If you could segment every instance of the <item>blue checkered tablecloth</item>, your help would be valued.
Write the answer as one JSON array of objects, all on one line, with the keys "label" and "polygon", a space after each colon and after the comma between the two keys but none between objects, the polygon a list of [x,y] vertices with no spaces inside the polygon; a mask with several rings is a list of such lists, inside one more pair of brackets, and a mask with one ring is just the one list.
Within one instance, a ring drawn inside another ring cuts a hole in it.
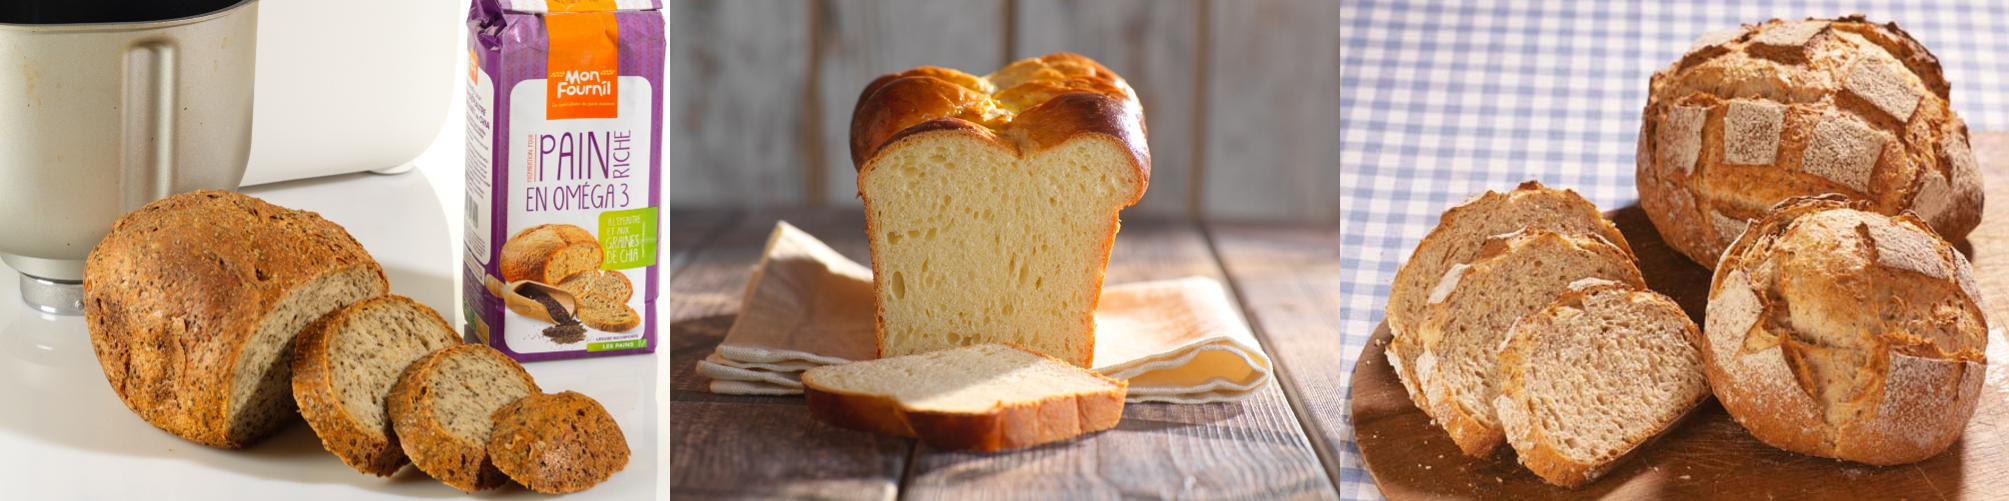
[{"label": "blue checkered tablecloth", "polygon": [[[1349,368],[1381,319],[1393,274],[1445,208],[1487,189],[1505,190],[1528,178],[1576,190],[1607,210],[1631,204],[1638,198],[1633,183],[1635,141],[1650,75],[1681,57],[1694,38],[1710,31],[1773,18],[1831,17],[1861,12],[1877,22],[1896,20],[1940,58],[1952,87],[1951,103],[1973,130],[2009,130],[2009,3],[2002,0],[1632,2],[1580,0],[1538,2],[1341,0],[1342,270],[1345,365]],[[1344,499],[1381,499],[1350,440],[1337,451],[1342,468],[1341,488]]]}]

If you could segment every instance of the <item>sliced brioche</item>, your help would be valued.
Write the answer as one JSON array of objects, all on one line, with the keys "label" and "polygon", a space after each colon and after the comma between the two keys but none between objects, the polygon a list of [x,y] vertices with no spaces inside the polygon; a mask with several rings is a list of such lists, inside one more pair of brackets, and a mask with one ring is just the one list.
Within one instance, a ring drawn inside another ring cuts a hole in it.
[{"label": "sliced brioche", "polygon": [[625,303],[632,298],[633,285],[624,273],[618,271],[596,270],[595,271],[578,273],[556,285],[562,289],[578,294],[592,293],[597,294],[619,303]]},{"label": "sliced brioche", "polygon": [[567,391],[556,394],[535,394],[517,400],[493,412],[494,428],[486,444],[488,454],[497,468],[519,483],[537,492],[559,494],[584,490],[603,481],[626,466],[630,453],[624,434],[611,415],[595,400],[577,392]]},{"label": "sliced brioche", "polygon": [[1631,255],[1599,238],[1527,229],[1490,239],[1470,264],[1452,266],[1431,290],[1425,300],[1426,314],[1413,333],[1421,351],[1412,370],[1417,374],[1416,385],[1426,396],[1425,412],[1446,429],[1465,455],[1488,457],[1504,438],[1491,408],[1498,393],[1497,350],[1513,324],[1522,317],[1547,307],[1573,282],[1587,277],[1611,280],[1637,288],[1645,286]]},{"label": "sliced brioche", "polygon": [[1120,420],[1127,384],[1015,345],[994,343],[811,369],[801,376],[812,415],[829,424],[871,432],[916,437],[936,448],[986,451],[1048,443],[1111,428]]},{"label": "sliced brioche", "polygon": [[325,448],[359,471],[380,476],[392,475],[408,461],[392,429],[386,403],[392,388],[406,367],[426,354],[458,344],[461,337],[432,309],[403,296],[388,295],[358,302],[322,317],[303,331],[298,340],[293,365],[292,388],[301,413],[319,436]]},{"label": "sliced brioche", "polygon": [[851,136],[872,253],[880,356],[889,357],[988,342],[1012,342],[1085,368],[1092,364],[1094,313],[1118,223],[1117,210],[1138,202],[1148,185],[1149,163],[1141,107],[1129,85],[1111,71],[1079,55],[1057,54],[1016,62],[984,78],[931,66],[884,76],[867,87],[854,113]]},{"label": "sliced brioche", "polygon": [[576,297],[579,309],[576,315],[578,321],[594,329],[607,332],[623,332],[637,327],[640,322],[640,315],[630,307],[597,294],[587,293]]},{"label": "sliced brioche", "polygon": [[508,479],[489,459],[485,449],[494,425],[492,417],[495,411],[518,399],[541,391],[528,373],[514,360],[486,345],[462,344],[434,352],[411,364],[400,376],[390,395],[389,410],[395,432],[405,453],[418,468],[444,483],[468,492],[499,487]]},{"label": "sliced brioche", "polygon": [[1599,279],[1584,279],[1542,311],[1523,317],[1512,329],[1499,357],[1501,395],[1494,402],[1496,417],[1522,464],[1551,484],[1574,488],[1595,480],[1636,447],[1673,426],[1710,393],[1696,342],[1700,337],[1699,330],[1679,306],[1666,296]]},{"label": "sliced brioche", "polygon": [[603,262],[604,252],[597,240],[586,230],[577,226],[560,224],[547,224],[524,228],[505,241],[501,250],[500,270],[503,281],[512,283],[523,280],[531,280],[554,285],[583,272],[598,270]]}]

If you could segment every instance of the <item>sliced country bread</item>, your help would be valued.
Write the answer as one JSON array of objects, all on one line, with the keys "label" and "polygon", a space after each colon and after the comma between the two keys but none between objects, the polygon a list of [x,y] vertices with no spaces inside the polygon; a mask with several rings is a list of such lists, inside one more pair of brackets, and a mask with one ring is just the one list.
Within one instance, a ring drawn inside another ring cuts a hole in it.
[{"label": "sliced country bread", "polygon": [[596,270],[601,266],[604,253],[598,241],[587,231],[576,226],[559,224],[547,224],[526,228],[511,236],[502,246],[500,268],[503,281],[512,283],[523,280],[531,280],[555,285],[579,273]]},{"label": "sliced country bread", "polygon": [[626,303],[633,295],[633,285],[624,273],[617,271],[596,270],[596,271],[578,273],[558,284],[559,287],[575,294],[595,293],[617,302]]},{"label": "sliced country bread", "polygon": [[394,428],[403,449],[414,465],[444,483],[468,492],[499,487],[508,479],[489,459],[485,448],[494,425],[492,416],[495,411],[518,399],[541,391],[528,373],[512,359],[488,346],[476,344],[464,344],[431,353],[411,364],[402,374],[391,392],[389,409]]},{"label": "sliced country bread", "polygon": [[1710,393],[1698,347],[1699,330],[1678,305],[1666,296],[1607,281],[1585,278],[1544,310],[1522,318],[1513,328],[1499,356],[1501,394],[1494,402],[1496,416],[1521,464],[1551,484],[1576,488],[1599,478],[1630,451],[1672,427]]},{"label": "sliced country bread", "polygon": [[1454,266],[1438,281],[1426,298],[1427,312],[1413,333],[1421,351],[1412,369],[1416,374],[1416,385],[1426,396],[1424,410],[1448,431],[1465,455],[1487,458],[1504,439],[1491,407],[1498,394],[1497,349],[1515,321],[1548,306],[1573,282],[1583,278],[1601,278],[1644,289],[1643,279],[1628,253],[1600,238],[1529,230],[1491,238],[1471,264]]},{"label": "sliced country bread", "polygon": [[577,392],[567,391],[556,394],[535,394],[517,400],[493,413],[494,429],[486,443],[486,448],[495,466],[511,478],[537,492],[559,494],[584,490],[602,482],[626,466],[630,453],[624,434],[611,415],[595,400]]},{"label": "sliced country bread", "polygon": [[331,313],[309,325],[298,338],[293,365],[292,389],[301,413],[321,439],[323,447],[341,458],[343,462],[362,472],[387,477],[409,462],[392,429],[385,401],[407,365],[429,353],[460,343],[460,336],[435,311],[404,296],[386,295],[358,302]]},{"label": "sliced country bread", "polygon": [[1507,193],[1489,191],[1448,210],[1440,217],[1438,225],[1423,239],[1397,273],[1391,287],[1385,319],[1394,336],[1387,351],[1399,377],[1419,407],[1429,407],[1416,385],[1413,369],[1422,349],[1413,334],[1428,308],[1427,299],[1431,290],[1453,266],[1474,261],[1488,238],[1525,229],[1591,236],[1608,242],[1629,255],[1629,245],[1612,223],[1602,217],[1597,207],[1571,190],[1548,189],[1536,181],[1526,181]]},{"label": "sliced country bread", "polygon": [[578,301],[579,309],[576,315],[578,321],[594,329],[607,332],[623,332],[637,327],[640,323],[640,316],[635,310],[624,304],[597,294],[588,293],[574,297]]},{"label": "sliced country bread", "polygon": [[803,373],[802,380],[812,416],[833,425],[879,433],[916,437],[936,448],[987,451],[1052,442],[1113,427],[1120,420],[1127,384],[1009,343],[992,343],[812,369]]}]

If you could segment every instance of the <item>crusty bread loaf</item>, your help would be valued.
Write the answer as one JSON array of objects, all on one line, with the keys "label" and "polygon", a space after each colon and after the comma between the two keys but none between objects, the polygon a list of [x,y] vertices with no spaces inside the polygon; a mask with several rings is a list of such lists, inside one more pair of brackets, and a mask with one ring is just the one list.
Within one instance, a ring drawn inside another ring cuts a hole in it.
[{"label": "crusty bread loaf", "polygon": [[1934,456],[1957,441],[1977,403],[1986,365],[1987,319],[1971,265],[1961,254],[1912,215],[1887,216],[1867,211],[1873,204],[1831,197],[1790,199],[1732,243],[1715,269],[1705,323],[1707,369],[1713,391],[1729,414],[1761,441],[1786,450],[1879,465],[1910,463]]},{"label": "crusty bread loaf", "polygon": [[568,391],[556,394],[535,394],[518,399],[493,413],[494,428],[485,446],[496,467],[520,484],[540,493],[559,494],[580,491],[602,482],[626,466],[630,453],[624,434],[611,415],[595,400],[577,392]]},{"label": "crusty bread loaf", "polygon": [[405,296],[387,295],[361,301],[328,314],[308,326],[298,337],[293,365],[292,389],[301,413],[320,438],[324,447],[360,472],[390,477],[408,461],[391,426],[387,408],[389,393],[406,367],[424,355],[461,343],[460,336],[436,311]]},{"label": "crusty bread loaf", "polygon": [[814,368],[801,375],[812,416],[829,424],[871,432],[916,437],[933,447],[987,451],[1047,443],[1113,427],[1120,420],[1127,384],[1015,345],[992,343],[883,359]]},{"label": "crusty bread loaf", "polygon": [[1455,265],[1442,276],[1426,298],[1424,315],[1413,333],[1421,350],[1411,370],[1416,374],[1415,388],[1424,394],[1422,409],[1450,434],[1463,453],[1476,457],[1489,457],[1504,438],[1493,411],[1493,401],[1498,395],[1497,349],[1515,322],[1550,305],[1571,283],[1584,278],[1601,278],[1644,289],[1644,284],[1631,255],[1599,238],[1530,229],[1491,238],[1471,263]]},{"label": "crusty bread loaf", "polygon": [[640,315],[627,305],[614,301],[598,294],[589,293],[576,296],[579,308],[576,316],[578,321],[591,328],[606,332],[623,332],[637,327],[640,323]]},{"label": "crusty bread loaf", "polygon": [[1670,428],[1710,394],[1696,341],[1701,336],[1696,326],[1674,301],[1662,295],[1603,280],[1587,279],[1578,281],[1554,303],[1539,312],[1523,317],[1512,329],[1500,353],[1501,392],[1494,405],[1498,419],[1521,464],[1549,483],[1569,487],[1581,486],[1595,480],[1636,447]]},{"label": "crusty bread loaf", "polygon": [[1535,181],[1526,181],[1507,193],[1488,191],[1449,209],[1440,218],[1438,224],[1419,244],[1398,271],[1391,285],[1385,320],[1394,335],[1386,350],[1400,380],[1420,407],[1429,407],[1424,395],[1415,385],[1414,362],[1423,349],[1413,331],[1427,309],[1426,300],[1432,289],[1453,266],[1470,262],[1478,255],[1489,238],[1526,229],[1585,236],[1604,240],[1631,256],[1629,244],[1612,223],[1604,218],[1596,207],[1573,191],[1550,189]]},{"label": "crusty bread loaf", "polygon": [[555,285],[574,294],[594,293],[618,303],[626,303],[633,295],[633,284],[623,272],[608,270],[595,270],[597,271],[579,273]]},{"label": "crusty bread loaf", "polygon": [[157,200],[120,218],[87,260],[83,283],[85,313],[93,348],[109,383],[128,408],[153,425],[190,440],[217,447],[240,449],[297,416],[291,383],[294,337],[309,323],[342,306],[387,292],[389,286],[379,266],[344,229],[311,212],[286,209],[234,192],[198,191]]},{"label": "crusty bread loaf", "polygon": [[572,225],[558,224],[547,224],[523,228],[504,242],[501,252],[500,270],[504,282],[511,283],[522,280],[532,280],[555,286],[579,273],[598,270],[603,262],[604,252],[596,238],[584,229]]},{"label": "crusty bread loaf", "polygon": [[888,357],[986,342],[1013,342],[1082,367],[1092,365],[1093,317],[1121,208],[1134,204],[1147,188],[1150,167],[1142,109],[1126,81],[1085,57],[1061,53],[1016,62],[984,78],[931,66],[883,76],[868,85],[853,113],[851,145],[866,214],[874,275],[880,355]]},{"label": "crusty bread loaf", "polygon": [[1978,224],[1982,207],[1982,186],[1964,123],[1948,105],[1949,88],[1936,58],[1895,23],[1877,25],[1856,16],[1832,20],[1774,21],[1703,35],[1683,58],[1653,76],[1639,139],[1636,182],[1644,209],[1670,247],[1705,266],[1713,266],[1722,250],[1753,220],[1786,197],[1840,193],[1865,202],[1867,210],[1889,215],[1911,210],[1942,235],[1959,241]]},{"label": "crusty bread loaf", "polygon": [[415,466],[444,483],[468,492],[498,487],[506,483],[507,477],[488,458],[486,446],[494,426],[492,416],[495,411],[523,397],[542,392],[531,376],[516,362],[493,348],[478,344],[461,344],[429,354],[412,363],[400,376],[389,397],[389,410],[394,429],[406,454]]}]

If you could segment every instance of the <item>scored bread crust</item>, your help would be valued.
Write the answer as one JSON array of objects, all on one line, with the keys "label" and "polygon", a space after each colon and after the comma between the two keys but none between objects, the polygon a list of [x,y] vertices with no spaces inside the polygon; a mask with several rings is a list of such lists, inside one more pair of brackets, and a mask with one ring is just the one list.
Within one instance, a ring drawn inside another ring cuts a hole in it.
[{"label": "scored bread crust", "polygon": [[[297,338],[292,381],[293,392],[301,413],[320,439],[325,449],[338,456],[346,464],[361,472],[381,476],[391,476],[409,461],[390,426],[392,422],[386,412],[384,429],[370,430],[342,403],[334,373],[335,362],[330,355],[335,336],[346,323],[355,320],[365,311],[387,303],[393,303],[422,312],[434,327],[430,332],[438,346],[449,346],[460,343],[459,335],[437,312],[405,296],[386,295],[362,301],[323,316],[307,327]],[[421,337],[429,332],[417,332]]]},{"label": "scored bread crust", "polygon": [[[502,247],[499,269],[504,282],[531,280],[554,286],[577,273],[597,270],[600,262],[604,259],[604,252],[600,247],[597,239],[584,229],[573,225],[563,224],[544,224],[524,228],[506,240]],[[550,275],[549,261],[568,251],[588,252],[595,266],[560,276]]]},{"label": "scored bread crust", "polygon": [[1639,136],[1636,184],[1645,211],[1669,246],[1703,266],[1713,266],[1728,243],[1771,206],[1790,197],[1840,193],[1867,202],[1866,209],[1891,216],[1910,209],[1948,240],[1961,240],[1979,223],[1983,202],[1980,174],[1969,145],[1967,126],[1948,104],[1949,88],[1937,59],[1895,23],[1873,24],[1858,15],[1831,20],[1771,21],[1702,36],[1687,55],[1652,77]]},{"label": "scored bread crust", "polygon": [[630,453],[625,436],[615,420],[596,400],[572,390],[555,394],[533,394],[506,405],[491,414],[496,426],[485,446],[496,467],[521,484],[535,491],[548,494],[561,494],[584,490],[608,479],[612,474],[626,468]]},{"label": "scored bread crust", "polygon": [[1736,240],[1723,255],[1713,277],[1702,345],[1712,389],[1729,414],[1761,441],[1786,450],[1877,465],[1905,464],[1933,457],[1957,441],[1978,401],[1986,363],[1987,319],[1969,262],[1912,215],[1886,216],[1867,211],[1868,204],[1833,196],[1789,199]]},{"label": "scored bread crust", "polygon": [[1557,322],[1565,309],[1584,309],[1584,298],[1604,292],[1621,292],[1633,301],[1648,303],[1647,307],[1679,319],[1684,331],[1679,341],[1685,346],[1693,346],[1693,340],[1701,338],[1700,331],[1673,300],[1661,294],[1614,282],[1600,280],[1575,287],[1559,296],[1554,304],[1517,322],[1500,354],[1503,371],[1502,392],[1495,405],[1500,424],[1520,463],[1548,483],[1571,488],[1580,487],[1602,476],[1632,451],[1671,430],[1709,396],[1699,351],[1693,361],[1693,376],[1698,380],[1695,393],[1683,399],[1676,410],[1650,432],[1625,438],[1623,445],[1601,460],[1579,461],[1564,453],[1557,442],[1564,439],[1553,434],[1561,431],[1541,429],[1529,406],[1529,401],[1537,398],[1525,388],[1525,369],[1529,350],[1535,350],[1534,338],[1538,333],[1527,331],[1543,320]]},{"label": "scored bread crust", "polygon": [[[277,418],[264,429],[243,429],[232,424],[232,381],[259,325],[299,286],[339,274],[360,273],[370,276],[365,297],[384,294],[389,288],[381,268],[347,231],[313,212],[287,209],[235,192],[204,190],[165,197],[121,217],[88,257],[83,280],[85,318],[95,354],[110,385],[128,408],[152,425],[192,441],[221,448],[242,448],[287,422]],[[283,414],[294,414],[292,398],[284,398]]]},{"label": "scored bread crust", "polygon": [[[933,447],[944,449],[990,451],[1048,443],[1114,427],[1120,421],[1128,382],[1115,380],[1086,369],[1077,369],[1115,386],[1107,391],[1050,396],[1031,402],[1000,403],[990,411],[966,413],[906,409],[892,396],[837,390],[818,382],[816,370],[803,373],[804,394],[813,417],[832,425],[876,433],[917,438]],[[999,343],[1066,365],[1065,361],[1010,343]]]},{"label": "scored bread crust", "polygon": [[461,356],[487,356],[505,365],[528,387],[528,392],[533,395],[541,393],[541,389],[522,366],[493,348],[480,344],[463,344],[433,352],[408,366],[393,389],[388,400],[394,430],[400,439],[401,447],[415,466],[440,481],[467,492],[500,487],[508,481],[508,476],[497,468],[487,454],[485,441],[468,441],[454,435],[442,424],[430,398],[433,392],[428,378],[446,358]]}]

